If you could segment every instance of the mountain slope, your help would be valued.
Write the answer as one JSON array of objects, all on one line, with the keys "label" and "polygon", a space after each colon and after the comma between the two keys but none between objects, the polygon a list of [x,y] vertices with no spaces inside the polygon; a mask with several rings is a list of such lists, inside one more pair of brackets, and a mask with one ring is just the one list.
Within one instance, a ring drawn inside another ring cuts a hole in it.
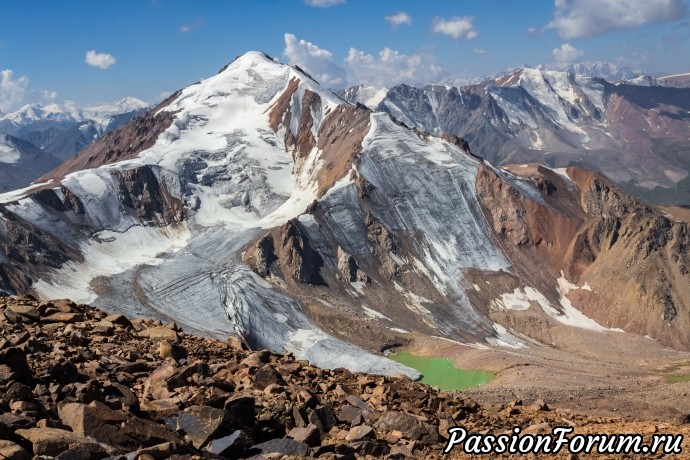
[{"label": "mountain slope", "polygon": [[[116,306],[123,313],[156,315],[211,336],[239,335],[253,347],[290,352],[326,367],[418,375],[415,371],[383,358],[379,350],[425,335],[475,346],[524,347],[543,337],[543,331],[523,327],[517,320],[529,315],[549,330],[573,326],[588,333],[612,334],[613,320],[599,324],[572,306],[569,292],[582,291],[568,281],[589,281],[582,269],[599,262],[561,266],[558,258],[567,253],[573,262],[586,251],[569,247],[579,231],[592,237],[605,233],[587,229],[610,212],[607,207],[587,209],[581,195],[585,189],[569,169],[567,179],[534,180],[494,167],[472,154],[465,140],[449,135],[438,137],[408,127],[386,115],[341,100],[298,69],[280,64],[261,53],[250,52],[236,59],[216,75],[177,92],[154,109],[107,136],[41,179],[43,184],[0,196],[3,289]],[[507,246],[500,223],[515,221],[528,234],[560,225],[568,229],[561,239],[542,246],[545,237],[533,238],[509,240],[517,249]],[[492,213],[491,195],[503,192],[539,217],[520,224],[527,211],[515,210],[515,218]],[[678,334],[673,345],[688,347],[689,330],[677,319],[670,319],[668,333]],[[685,291],[670,292],[679,318],[689,310]],[[653,222],[658,215],[649,210],[629,228]],[[667,265],[676,251],[671,246],[654,256]],[[618,190],[610,186],[613,204],[626,201]],[[667,300],[652,298],[649,305],[655,309]],[[667,231],[683,233],[688,225],[680,224]],[[553,186],[561,190],[557,203],[552,201]]]},{"label": "mountain slope", "polygon": [[125,98],[117,103],[87,108],[78,108],[72,105],[63,107],[56,104],[45,105],[33,104],[27,105],[14,112],[0,115],[0,131],[22,140],[25,146],[31,144],[32,150],[41,149],[43,157],[57,159],[58,163],[39,161],[34,168],[25,168],[19,176],[8,182],[0,181],[3,191],[27,186],[31,182],[55,167],[60,161],[65,161],[105,134],[114,130],[142,113],[148,105],[135,98]]},{"label": "mountain slope", "polygon": [[60,164],[60,160],[37,148],[28,142],[0,132],[0,190],[5,191],[15,189],[24,186],[39,175],[48,171]]},{"label": "mountain slope", "polygon": [[661,87],[645,87],[625,84],[613,85],[601,80],[571,75],[561,72],[525,68],[485,84],[458,89],[438,86],[415,88],[403,85],[391,89],[378,107],[410,126],[439,135],[443,133],[461,136],[468,140],[476,153],[494,163],[503,164],[535,161],[555,167],[577,165],[604,172],[608,177],[651,200],[659,199],[664,189],[677,189],[674,204],[690,203],[690,189],[686,184],[690,167],[687,158],[687,133],[690,128],[690,90]]}]

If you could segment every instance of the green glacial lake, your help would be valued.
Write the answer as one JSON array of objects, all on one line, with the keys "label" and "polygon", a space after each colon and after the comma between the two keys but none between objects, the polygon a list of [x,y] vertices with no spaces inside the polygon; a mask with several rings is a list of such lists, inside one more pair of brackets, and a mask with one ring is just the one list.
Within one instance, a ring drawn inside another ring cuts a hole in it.
[{"label": "green glacial lake", "polygon": [[495,379],[496,375],[490,372],[479,370],[471,370],[455,368],[450,360],[442,358],[424,357],[416,356],[406,351],[402,351],[388,356],[392,360],[415,369],[423,375],[421,382],[431,386],[437,387],[443,390],[458,390],[475,387],[489,382]]}]

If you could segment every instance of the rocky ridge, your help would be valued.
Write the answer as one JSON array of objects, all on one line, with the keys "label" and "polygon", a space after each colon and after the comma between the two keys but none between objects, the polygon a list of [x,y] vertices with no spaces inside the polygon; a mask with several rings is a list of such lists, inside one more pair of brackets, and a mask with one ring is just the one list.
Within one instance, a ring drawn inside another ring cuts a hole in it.
[{"label": "rocky ridge", "polygon": [[[352,373],[344,369],[324,370],[294,359],[290,354],[279,355],[264,351],[249,351],[237,337],[222,341],[187,335],[178,326],[148,319],[130,319],[66,300],[38,301],[29,296],[1,298],[0,307],[0,457],[12,459],[45,458],[67,459],[260,458],[440,458],[448,427],[459,424],[473,431],[505,432],[518,425],[526,432],[547,432],[555,425],[572,424],[579,433],[608,431],[689,433],[687,426],[581,416],[549,408],[543,400],[524,405],[520,400],[500,407],[482,407],[457,392],[441,392],[405,378]],[[450,458],[463,458],[458,450]]]}]

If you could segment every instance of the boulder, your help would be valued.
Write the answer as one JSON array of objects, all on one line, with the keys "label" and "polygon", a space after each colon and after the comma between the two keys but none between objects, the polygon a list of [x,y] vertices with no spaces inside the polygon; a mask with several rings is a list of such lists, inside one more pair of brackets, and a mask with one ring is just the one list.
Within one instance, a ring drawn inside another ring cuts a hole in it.
[{"label": "boulder", "polygon": [[180,413],[176,420],[176,429],[184,432],[188,438],[196,448],[200,448],[204,446],[208,440],[214,437],[226,419],[224,410],[214,408],[207,406],[192,406],[187,411]]},{"label": "boulder", "polygon": [[33,450],[33,454],[37,456],[45,456],[54,457],[71,448],[83,445],[93,445],[98,447],[98,444],[76,433],[64,430],[52,428],[32,428],[28,429],[20,429],[15,432],[17,434],[31,443]]},{"label": "boulder", "polygon": [[20,446],[10,441],[4,440],[0,440],[0,459],[7,460],[30,460],[32,457],[32,455]]},{"label": "boulder", "polygon": [[292,439],[281,438],[283,439],[274,439],[252,446],[251,451],[256,451],[257,454],[265,454],[276,453],[287,456],[305,457],[309,451],[309,445],[305,443],[296,441]]},{"label": "boulder", "polygon": [[288,433],[288,437],[293,439],[296,441],[308,444],[310,446],[316,446],[321,442],[319,429],[313,424],[310,424],[305,427],[295,427]]}]

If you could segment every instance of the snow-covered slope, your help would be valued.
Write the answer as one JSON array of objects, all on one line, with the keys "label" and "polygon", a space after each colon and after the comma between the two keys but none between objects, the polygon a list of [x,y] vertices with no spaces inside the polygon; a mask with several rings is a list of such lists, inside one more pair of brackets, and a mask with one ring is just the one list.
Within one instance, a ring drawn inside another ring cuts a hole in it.
[{"label": "snow-covered slope", "polygon": [[381,113],[342,100],[296,68],[281,64],[262,53],[250,52],[236,59],[218,74],[177,92],[151,112],[100,140],[31,189],[0,195],[0,280],[5,290],[31,290],[43,297],[68,297],[127,312],[171,318],[187,329],[221,337],[237,333],[254,347],[293,352],[322,366],[414,375],[414,371],[382,357],[381,347],[406,343],[418,333],[478,346],[524,347],[528,339],[496,322],[493,306],[507,294],[525,297],[530,313],[545,321],[593,328],[589,321],[574,321],[575,315],[561,295],[554,268],[547,264],[517,266],[506,254],[501,233],[487,217],[497,209],[487,198],[487,176],[496,178],[491,186],[511,188],[514,200],[519,198],[547,215],[563,213],[576,222],[586,219],[581,207],[556,205],[545,196],[547,185],[492,166],[470,154],[466,144],[454,136],[435,137],[406,126]]},{"label": "snow-covered slope", "polygon": [[360,103],[373,110],[375,110],[378,105],[386,95],[387,91],[387,88],[382,88],[374,87],[364,84],[359,85],[347,88],[337,91],[338,96],[344,100],[351,103]]},{"label": "snow-covered slope", "polygon": [[[435,85],[419,88],[402,85],[390,89],[379,107],[410,126],[439,135],[445,133],[464,137],[469,141],[474,152],[498,164],[538,161],[556,167],[578,165],[602,171],[615,180],[658,202],[664,198],[654,191],[655,187],[674,188],[681,181],[689,177],[690,165],[686,155],[676,153],[687,151],[687,131],[690,127],[690,90],[662,87],[651,84],[646,87],[624,83],[612,84],[600,79],[537,68],[523,68],[485,83],[459,89]],[[690,196],[683,196],[677,204],[690,203]]]},{"label": "snow-covered slope", "polygon": [[6,191],[24,186],[39,175],[48,171],[56,167],[60,162],[60,160],[41,150],[21,139],[6,134],[0,133],[0,191]]}]

